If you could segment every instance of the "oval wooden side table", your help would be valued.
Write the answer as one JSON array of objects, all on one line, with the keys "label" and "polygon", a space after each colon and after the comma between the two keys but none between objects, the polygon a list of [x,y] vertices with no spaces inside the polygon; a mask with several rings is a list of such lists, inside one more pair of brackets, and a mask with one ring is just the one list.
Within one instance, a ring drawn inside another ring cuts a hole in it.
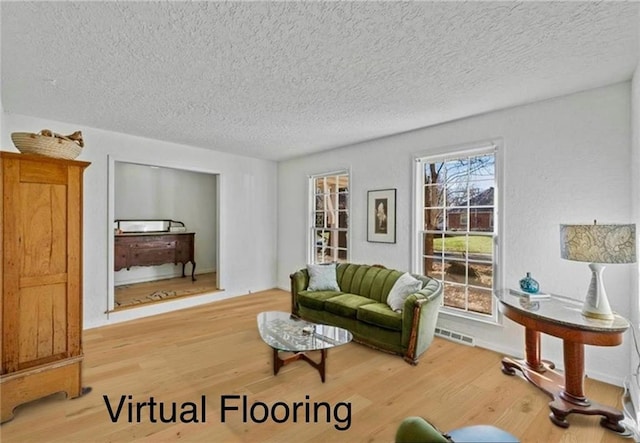
[{"label": "oval wooden side table", "polygon": [[[577,300],[553,294],[548,298],[537,300],[533,297],[516,295],[507,290],[496,292],[500,305],[500,311],[509,319],[525,327],[525,359],[516,359],[505,356],[502,360],[502,371],[508,375],[514,375],[518,369],[526,379],[550,396],[553,400],[548,404],[551,410],[550,419],[554,424],[563,427],[570,427],[566,417],[572,413],[602,416],[601,425],[616,432],[625,432],[625,427],[620,423],[624,418],[623,413],[615,408],[588,400],[584,392],[584,345],[605,346],[615,346],[621,344],[623,334],[629,326],[627,320],[616,314],[614,320],[601,320],[584,317],[581,313],[582,303]],[[556,366],[551,362],[541,359],[541,332],[563,339],[564,375],[554,370]]]}]

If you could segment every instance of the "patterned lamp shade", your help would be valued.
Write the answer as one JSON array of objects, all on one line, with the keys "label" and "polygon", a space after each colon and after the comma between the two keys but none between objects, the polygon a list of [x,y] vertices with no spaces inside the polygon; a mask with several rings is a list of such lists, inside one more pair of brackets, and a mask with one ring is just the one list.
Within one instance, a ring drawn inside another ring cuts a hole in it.
[{"label": "patterned lamp shade", "polygon": [[596,263],[636,263],[636,241],[634,224],[616,224],[598,225],[594,223],[593,225],[560,225],[561,247],[561,257],[568,260]]}]

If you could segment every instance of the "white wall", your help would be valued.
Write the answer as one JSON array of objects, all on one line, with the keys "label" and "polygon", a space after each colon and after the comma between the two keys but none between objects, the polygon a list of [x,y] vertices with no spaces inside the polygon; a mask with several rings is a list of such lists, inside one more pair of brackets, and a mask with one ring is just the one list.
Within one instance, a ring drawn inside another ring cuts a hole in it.
[{"label": "white wall", "polygon": [[[630,83],[623,83],[541,102],[507,109],[285,162],[279,163],[278,285],[282,288],[289,288],[288,273],[305,266],[306,255],[307,185],[309,175],[346,168],[351,170],[350,195],[351,262],[380,263],[392,268],[408,270],[411,264],[410,242],[411,218],[412,158],[437,151],[444,147],[497,138],[503,139],[504,175],[502,202],[505,222],[501,234],[504,250],[502,268],[506,284],[513,286],[528,271],[533,272],[544,290],[583,299],[590,280],[590,272],[584,263],[570,262],[560,258],[559,223],[620,222],[629,222],[632,216],[629,203],[631,198],[630,161]],[[478,345],[514,355],[523,355],[523,328],[506,319],[501,326],[474,323],[441,314],[439,322],[441,326],[475,336]],[[366,200],[367,190],[397,187],[397,244],[367,243],[366,238]],[[626,333],[623,345],[612,348],[587,347],[585,364],[588,376],[619,384],[628,373],[631,337]],[[612,308],[625,315],[629,314],[632,265],[610,265],[604,274]],[[544,356],[562,367],[562,345],[559,339],[545,337],[542,344]]]},{"label": "white wall", "polygon": [[[2,113],[1,145],[3,150],[15,151],[9,133],[17,131],[37,132],[45,127],[60,133],[69,133],[81,129],[85,140],[83,151],[78,159],[91,162],[85,173],[84,190],[84,327],[89,328],[229,297],[272,288],[276,285],[276,217],[277,167],[275,163],[143,138],[71,124],[12,114]],[[113,225],[107,214],[109,156],[120,161],[155,164],[161,166],[219,174],[218,191],[220,213],[219,242],[220,253],[218,267],[222,292],[107,314],[108,272],[112,266],[108,259],[108,242],[113,236]]]},{"label": "white wall", "polygon": [[[183,221],[188,232],[195,232],[195,251],[196,273],[214,272],[216,268],[216,233],[217,175],[194,172],[171,168],[161,168],[122,162],[115,162],[114,181],[115,192],[114,199],[115,219],[169,219]],[[182,265],[165,264],[151,267],[133,267],[128,270],[124,269],[115,273],[114,277],[116,285],[161,279],[181,275]],[[191,273],[191,264],[187,264],[185,272]]]},{"label": "white wall", "polygon": [[[640,62],[636,69],[633,77],[631,98],[632,102],[632,117],[631,168],[632,186],[631,205],[633,213],[632,219],[636,224],[636,247],[637,253],[640,253]],[[635,269],[632,275],[631,290],[630,318],[632,327],[634,327],[637,335],[640,336],[640,265],[636,263]],[[631,392],[638,419],[640,419],[640,378],[630,377]],[[635,374],[640,366],[640,355],[633,349],[631,353],[629,374]]]}]

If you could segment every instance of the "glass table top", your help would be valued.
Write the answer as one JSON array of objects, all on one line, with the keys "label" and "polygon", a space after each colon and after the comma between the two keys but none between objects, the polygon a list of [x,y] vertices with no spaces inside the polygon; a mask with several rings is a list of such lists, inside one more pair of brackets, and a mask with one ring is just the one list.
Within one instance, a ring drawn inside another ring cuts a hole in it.
[{"label": "glass table top", "polygon": [[626,330],[630,325],[624,317],[614,313],[614,319],[608,320],[596,319],[583,316],[581,312],[584,301],[550,293],[550,297],[537,299],[533,296],[529,297],[507,289],[496,291],[495,295],[500,303],[531,317],[566,325],[586,331],[614,332]]},{"label": "glass table top", "polygon": [[287,312],[272,311],[258,313],[257,319],[258,329],[261,337],[268,345],[277,350],[293,352],[302,352],[326,349],[349,343],[353,338],[351,333],[345,329],[333,326],[312,323],[298,318]]}]

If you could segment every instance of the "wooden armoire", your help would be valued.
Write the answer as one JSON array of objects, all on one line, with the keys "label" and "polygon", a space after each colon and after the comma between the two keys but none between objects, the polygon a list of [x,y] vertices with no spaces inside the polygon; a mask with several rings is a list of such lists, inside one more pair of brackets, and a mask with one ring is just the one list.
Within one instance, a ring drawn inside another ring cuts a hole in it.
[{"label": "wooden armoire", "polygon": [[13,409],[20,404],[61,391],[66,392],[69,399],[82,395],[81,365],[83,356],[81,336],[82,328],[82,236],[83,171],[90,163],[6,152],[0,152],[0,187],[3,199],[0,209],[0,225],[2,233],[0,249],[2,299],[0,304],[1,358],[0,387],[1,423],[13,418]]}]

